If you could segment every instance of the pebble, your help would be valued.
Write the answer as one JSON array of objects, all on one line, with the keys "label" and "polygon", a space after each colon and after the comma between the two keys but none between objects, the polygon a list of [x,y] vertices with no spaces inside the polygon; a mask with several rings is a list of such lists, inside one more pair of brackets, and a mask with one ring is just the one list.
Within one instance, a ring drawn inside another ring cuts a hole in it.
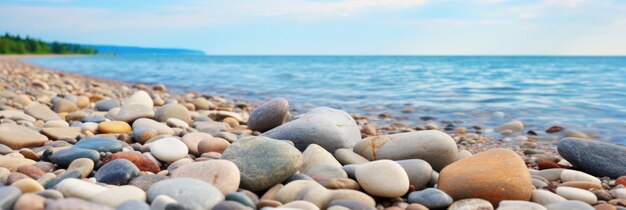
[{"label": "pebble", "polygon": [[148,191],[149,187],[153,185],[153,184],[166,179],[169,179],[170,177],[158,174],[146,174],[148,175],[144,175],[134,178],[129,184],[137,187],[145,191]]},{"label": "pebble", "polygon": [[7,169],[12,172],[16,172],[19,167],[24,166],[35,164],[36,162],[32,160],[18,157],[4,156],[0,156],[0,167],[6,168]]},{"label": "pebble", "polygon": [[[79,170],[75,170],[71,171],[67,171],[58,177],[54,176],[54,174],[50,173],[48,173],[38,180],[42,182],[42,178],[47,178],[47,181],[43,181],[42,183],[45,182],[44,188],[49,189],[56,187],[59,183],[60,183],[66,179],[74,178],[77,179],[82,177],[81,171]],[[52,175],[48,177],[47,176],[47,175]]]},{"label": "pebble", "polygon": [[597,178],[588,174],[578,171],[566,169],[561,172],[561,176],[560,177],[562,181],[563,182],[578,181],[582,181],[591,182],[600,185],[601,181]]},{"label": "pebble", "polygon": [[595,208],[584,202],[575,200],[570,200],[572,201],[563,201],[558,203],[554,203],[544,206],[549,210],[574,210],[572,209],[579,210],[595,210]]},{"label": "pebble", "polygon": [[164,124],[158,122],[151,119],[145,118],[142,118],[135,120],[132,125],[133,130],[152,129],[156,130],[159,135],[163,134],[168,135],[174,135],[174,133],[173,129]]},{"label": "pebble", "polygon": [[104,99],[106,100],[101,100],[95,103],[95,107],[97,111],[108,111],[114,108],[120,107],[120,103],[116,100],[112,99]]},{"label": "pebble", "polygon": [[187,123],[187,124],[191,124],[192,123],[191,116],[189,110],[182,105],[178,104],[167,104],[157,109],[155,117],[158,121],[165,122],[167,119],[172,118],[176,118],[181,120]]},{"label": "pebble", "polygon": [[44,197],[37,195],[33,193],[27,193],[20,196],[20,197],[16,202],[14,205],[13,209],[16,210],[44,210],[44,204],[46,199]]},{"label": "pebble", "polygon": [[158,195],[156,198],[152,199],[150,207],[151,210],[166,210],[167,206],[171,204],[177,204],[177,201],[170,197],[166,195]]},{"label": "pebble", "polygon": [[19,198],[21,194],[21,190],[19,188],[11,186],[0,186],[0,209],[12,209],[15,203]]},{"label": "pebble", "polygon": [[[492,149],[473,155],[472,157],[457,161],[444,168],[440,173],[437,187],[450,195],[456,200],[467,198],[481,198],[489,201],[496,207],[501,200],[529,200],[532,194],[532,185],[530,175],[525,163],[518,154],[508,149]],[[509,177],[516,177],[514,180]]]},{"label": "pebble", "polygon": [[88,199],[97,194],[108,190],[108,188],[101,185],[96,184],[86,181],[78,179],[72,178],[68,178],[59,183],[55,188],[60,192],[66,197],[74,197],[84,199]]},{"label": "pebble", "polygon": [[52,120],[62,120],[60,116],[49,108],[48,106],[41,104],[36,103],[38,104],[33,104],[28,106],[24,108],[25,113],[39,120],[47,121]]},{"label": "pebble", "polygon": [[176,118],[169,118],[166,120],[166,124],[171,127],[174,128],[179,128],[184,129],[189,128],[189,124],[186,123],[186,122]]},{"label": "pebble", "polygon": [[427,185],[431,178],[433,170],[431,166],[425,161],[418,159],[411,159],[407,160],[399,160],[395,162],[399,164],[403,167],[409,178],[409,182],[416,190],[423,189]]},{"label": "pebble", "polygon": [[574,138],[567,138],[560,141],[557,146],[557,150],[562,157],[574,166],[581,169],[585,172],[601,177],[607,176],[613,178],[617,178],[626,174],[626,151],[626,147],[619,145],[584,139]]},{"label": "pebble", "polygon": [[[44,175],[45,173],[45,172],[37,167],[30,165],[23,165],[25,166],[20,166],[16,171],[25,175],[29,176],[30,178],[37,179]],[[8,171],[6,168],[5,171],[6,169],[8,173]],[[0,174],[2,174],[1,172]]]},{"label": "pebble", "polygon": [[100,155],[97,151],[89,149],[75,148],[70,148],[68,149],[60,150],[56,152],[53,153],[50,157],[50,161],[62,167],[67,168],[73,160],[80,158],[86,158],[91,159],[94,163],[99,161],[100,159]]},{"label": "pebble", "polygon": [[186,144],[189,149],[190,153],[196,156],[202,154],[198,152],[198,147],[200,142],[204,140],[212,139],[215,138],[211,135],[207,133],[201,132],[193,132],[185,134],[182,138],[182,142]]},{"label": "pebble", "polygon": [[53,104],[52,109],[53,111],[58,113],[65,112],[67,113],[72,112],[78,110],[78,108],[75,103],[70,101],[66,99],[59,98],[55,98],[55,100],[53,100]]},{"label": "pebble", "polygon": [[232,192],[228,193],[227,193],[225,197],[225,200],[230,201],[234,201],[239,203],[252,209],[256,207],[255,203],[252,200],[242,193]]},{"label": "pebble", "polygon": [[602,185],[601,184],[597,182],[583,181],[567,181],[569,182],[565,182],[559,185],[560,186],[574,187],[576,188],[588,190],[589,189],[603,189]]},{"label": "pebble", "polygon": [[500,202],[498,209],[505,210],[547,210],[545,207],[539,204],[531,202],[525,201],[509,200],[505,200]]},{"label": "pebble", "polygon": [[185,144],[181,140],[171,137],[167,137],[155,141],[149,144],[150,152],[158,159],[165,162],[173,162],[177,160],[181,159],[187,156],[189,150]]},{"label": "pebble", "polygon": [[0,124],[0,144],[7,146],[12,149],[20,149],[26,147],[36,147],[41,146],[48,141],[48,138],[34,130],[20,125],[4,123],[5,124]]},{"label": "pebble", "polygon": [[582,132],[574,130],[567,130],[564,132],[564,136],[567,137],[575,138],[586,139],[590,139],[592,138],[588,135]]},{"label": "pebble", "polygon": [[452,203],[448,208],[448,210],[492,210],[494,209],[492,204],[488,201],[483,199],[474,198],[470,198],[468,199],[464,199],[458,200]]},{"label": "pebble", "polygon": [[227,160],[210,160],[208,161],[198,162],[182,165],[172,172],[171,177],[175,178],[180,177],[185,177],[198,179],[211,184],[225,194],[236,192],[240,183],[240,174],[239,170],[235,164]]},{"label": "pebble", "polygon": [[114,139],[95,137],[90,137],[92,138],[87,138],[79,141],[72,147],[74,148],[78,148],[95,150],[99,152],[109,152],[113,153],[118,152],[122,150],[123,144],[119,141]]},{"label": "pebble", "polygon": [[166,195],[170,197],[186,208],[191,209],[203,210],[211,208],[224,199],[224,196],[218,189],[207,183],[196,179],[188,178],[173,178],[171,179],[163,180],[156,183],[151,186],[148,191],[148,200],[153,201],[158,195]]},{"label": "pebble", "polygon": [[129,123],[131,123],[136,120],[140,118],[152,118],[156,115],[152,108],[146,106],[141,104],[126,104],[120,108],[120,110],[115,117],[115,120],[122,121]]},{"label": "pebble", "polygon": [[214,206],[212,210],[252,210],[253,208],[248,207],[238,202],[232,201],[223,201]]},{"label": "pebble", "polygon": [[[358,201],[346,199],[338,199],[332,201],[327,205],[330,207],[337,207],[339,206],[344,207],[350,209],[357,210],[355,209],[362,210],[375,210],[375,208],[369,205]],[[293,201],[289,203],[292,203],[297,201]]]},{"label": "pebble", "polygon": [[76,170],[77,169],[81,171],[82,177],[83,178],[84,178],[88,177],[94,168],[95,164],[94,163],[91,159],[85,158],[79,158],[74,160],[73,160],[68,167],[67,170],[68,171]]},{"label": "pebble", "polygon": [[535,170],[530,170],[530,171],[532,175],[536,175],[544,178],[548,181],[555,181],[559,179],[563,170],[566,170],[562,168],[556,168],[554,169],[546,169],[537,171]]},{"label": "pebble", "polygon": [[272,129],[279,126],[285,122],[288,118],[289,114],[289,104],[287,100],[279,97],[271,100],[261,105],[252,111],[248,120],[248,128],[255,131],[264,132]]},{"label": "pebble", "polygon": [[142,90],[140,90],[135,92],[129,97],[124,100],[124,105],[141,105],[146,107],[150,109],[153,109],[154,104],[152,99],[148,93]]},{"label": "pebble", "polygon": [[423,190],[411,192],[408,196],[408,202],[413,203],[418,203],[423,205],[431,209],[435,209],[447,207],[453,203],[452,197],[444,192],[438,189],[432,188],[428,188]]},{"label": "pebble", "polygon": [[351,149],[347,148],[341,148],[343,149],[338,149],[334,152],[334,156],[340,163],[344,165],[353,164],[361,164],[369,162],[370,161],[356,153]]},{"label": "pebble", "polygon": [[96,194],[92,196],[89,200],[93,202],[103,204],[111,207],[116,208],[126,201],[134,200],[139,201],[146,202],[146,193],[141,189],[131,185],[123,185],[125,186],[116,187]]},{"label": "pebble", "polygon": [[118,152],[106,157],[108,158],[104,159],[104,163],[108,163],[110,161],[118,159],[125,159],[130,161],[141,171],[148,171],[154,173],[158,173],[160,170],[158,166],[153,162],[145,156],[140,153],[136,152]]},{"label": "pebble", "polygon": [[79,136],[81,132],[81,128],[79,127],[52,127],[48,128],[42,128],[41,133],[51,139],[76,139],[78,135]]},{"label": "pebble", "polygon": [[117,206],[117,210],[150,210],[150,206],[144,201],[134,200],[128,200],[124,202]]},{"label": "pebble", "polygon": [[104,205],[94,203],[79,199],[73,198],[65,198],[67,199],[54,200],[50,200],[50,199],[45,201],[45,209],[48,210],[87,210],[85,209],[94,210],[112,210],[114,209]]},{"label": "pebble", "polygon": [[98,132],[103,133],[128,133],[132,131],[132,129],[130,125],[126,122],[122,121],[103,121],[105,122],[100,122],[98,125]]},{"label": "pebble", "polygon": [[409,178],[408,176],[400,164],[390,160],[378,160],[372,162],[366,163],[358,167],[355,174],[357,181],[362,188],[368,193],[376,196],[393,198],[394,197],[399,197],[407,193],[409,186]]},{"label": "pebble", "polygon": [[230,144],[228,141],[221,138],[208,138],[210,139],[205,139],[201,141],[197,144],[197,149],[196,149],[199,154],[203,154],[205,153],[212,152],[223,153]]},{"label": "pebble", "polygon": [[43,191],[44,189],[44,187],[38,182],[33,179],[27,178],[23,178],[25,179],[21,179],[11,184],[11,185],[20,189],[22,193],[29,193]]},{"label": "pebble", "polygon": [[506,123],[505,123],[495,128],[494,130],[500,132],[507,130],[510,130],[514,132],[520,132],[523,130],[524,126],[522,122],[517,120],[516,120]]},{"label": "pebble", "polygon": [[131,161],[124,159],[117,159],[109,162],[105,164],[97,170],[94,176],[98,182],[109,184],[119,185],[123,185],[128,183],[131,179],[139,175],[140,171]]},{"label": "pebble", "polygon": [[452,162],[456,161],[458,151],[455,141],[447,134],[440,131],[432,130],[427,131],[418,131],[381,136],[367,137],[355,145],[354,152],[370,160],[385,159],[397,160],[412,159],[421,159],[429,163],[435,171],[439,171]]},{"label": "pebble", "polygon": [[579,200],[585,202],[589,204],[595,204],[597,201],[597,197],[593,193],[589,191],[571,187],[567,187],[561,186],[562,187],[557,187],[556,192],[559,195],[569,200]]},{"label": "pebble", "polygon": [[230,145],[224,152],[222,158],[233,162],[240,169],[241,179],[240,187],[252,191],[260,191],[268,188],[287,179],[300,169],[302,162],[302,154],[295,148],[291,145],[285,142],[260,136],[254,137],[243,138]]},{"label": "pebble", "polygon": [[353,118],[347,113],[343,111],[326,107],[319,107],[313,109],[307,113],[297,116],[292,120],[262,134],[272,139],[284,139],[291,140],[299,150],[304,150],[310,144],[314,143],[319,145],[331,153],[340,148],[351,148],[361,140],[360,130]]}]

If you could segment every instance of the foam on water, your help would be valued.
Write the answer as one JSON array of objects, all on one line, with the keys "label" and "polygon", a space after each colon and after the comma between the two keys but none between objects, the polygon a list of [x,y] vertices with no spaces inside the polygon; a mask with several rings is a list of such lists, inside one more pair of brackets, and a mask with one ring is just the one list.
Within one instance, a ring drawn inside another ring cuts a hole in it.
[{"label": "foam on water", "polygon": [[[588,132],[602,140],[626,144],[626,57],[455,57],[439,56],[425,57],[403,56],[206,56],[172,55],[168,56],[131,55],[119,56],[28,58],[27,61],[47,67],[104,78],[143,83],[162,83],[180,90],[191,90],[249,100],[264,100],[277,96],[285,97],[301,111],[314,106],[329,106],[355,113],[368,114],[390,112],[397,116],[406,116],[410,124],[420,124],[419,116],[436,116],[441,119],[462,121],[462,125],[481,125],[492,126],[514,119],[522,120],[532,129],[543,130],[555,124]],[[503,119],[492,116],[495,111],[505,112],[507,117]],[[400,113],[404,107],[412,107],[415,111],[411,113]]]}]

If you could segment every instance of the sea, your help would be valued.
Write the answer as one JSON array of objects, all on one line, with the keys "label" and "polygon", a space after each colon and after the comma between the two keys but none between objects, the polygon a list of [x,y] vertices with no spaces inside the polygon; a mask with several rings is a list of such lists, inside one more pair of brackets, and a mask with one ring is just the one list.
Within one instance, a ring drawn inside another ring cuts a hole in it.
[{"label": "sea", "polygon": [[[190,91],[208,95],[218,95],[239,100],[262,102],[275,97],[287,98],[295,112],[304,112],[312,107],[326,106],[377,119],[380,113],[388,113],[397,119],[377,121],[379,125],[399,121],[414,126],[434,122],[442,126],[479,126],[490,128],[512,120],[522,120],[526,128],[540,133],[554,125],[587,133],[597,140],[626,145],[626,57],[497,56],[219,56],[197,55],[118,55],[112,56],[47,57],[27,58],[23,61],[49,68],[96,77],[136,83],[156,84],[163,83],[173,90],[181,92]],[[552,134],[557,139],[562,133]],[[432,122],[421,119],[435,118]],[[486,128],[485,133],[493,132]]]}]

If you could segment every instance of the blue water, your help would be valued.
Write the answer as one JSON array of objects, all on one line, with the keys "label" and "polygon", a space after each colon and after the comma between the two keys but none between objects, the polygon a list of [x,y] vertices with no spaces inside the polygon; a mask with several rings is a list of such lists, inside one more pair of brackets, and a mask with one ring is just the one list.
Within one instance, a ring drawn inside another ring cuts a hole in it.
[{"label": "blue water", "polygon": [[[555,124],[589,133],[600,140],[626,144],[626,57],[450,57],[440,56],[424,57],[402,56],[175,56],[128,55],[121,56],[30,58],[26,60],[46,67],[98,77],[134,82],[153,83],[163,83],[176,90],[191,90],[212,95],[223,95],[231,98],[262,101],[272,97],[281,96],[287,98],[296,109],[303,110],[316,106],[330,106],[366,116],[376,116],[380,113],[388,112],[396,116],[406,117],[406,123],[413,125],[425,124],[419,116],[434,116],[441,120],[448,120],[464,126],[479,125],[491,127],[513,119],[522,120],[530,129],[543,130]],[[410,107],[415,111],[411,113],[400,113],[405,107]],[[505,112],[505,118],[494,117],[494,112]]]}]

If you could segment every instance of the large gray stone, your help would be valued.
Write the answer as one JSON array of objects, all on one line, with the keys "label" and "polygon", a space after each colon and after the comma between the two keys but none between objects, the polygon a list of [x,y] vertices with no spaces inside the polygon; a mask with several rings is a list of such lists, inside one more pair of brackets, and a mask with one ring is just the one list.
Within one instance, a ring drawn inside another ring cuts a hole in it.
[{"label": "large gray stone", "polygon": [[617,178],[626,174],[626,151],[626,147],[618,145],[585,139],[573,138],[565,138],[558,143],[557,148],[560,155],[575,167],[593,175],[601,177],[607,176],[613,178]]},{"label": "large gray stone", "polygon": [[419,131],[381,136],[374,136],[366,138],[361,141],[354,146],[354,152],[370,160],[389,159],[394,160],[421,159],[429,163],[435,171],[439,171],[449,164],[455,161],[458,151],[455,141],[447,134],[440,131],[429,130],[427,131]]},{"label": "large gray stone", "polygon": [[203,210],[210,209],[224,199],[224,195],[216,188],[212,186],[212,185],[200,180],[191,178],[174,178],[160,181],[152,185],[147,192],[149,201],[152,202],[158,195],[166,195],[170,197],[186,208],[196,210]]},{"label": "large gray stone", "polygon": [[21,192],[19,188],[11,186],[8,186],[4,187],[0,187],[0,209],[12,209],[14,204],[17,201],[21,194]]},{"label": "large gray stone", "polygon": [[184,106],[179,104],[175,104],[171,103],[173,104],[167,104],[157,109],[156,113],[155,114],[155,119],[156,119],[161,122],[165,122],[167,119],[172,118],[176,118],[181,120],[187,123],[187,124],[191,124],[192,123],[191,116],[189,110]]},{"label": "large gray stone", "polygon": [[311,110],[307,113],[297,116],[291,121],[266,132],[262,135],[272,138],[292,141],[299,150],[304,150],[310,144],[318,144],[331,153],[340,148],[352,148],[361,138],[360,130],[353,118],[347,113],[343,111],[326,107],[320,107]]},{"label": "large gray stone", "polygon": [[261,105],[252,111],[248,120],[248,128],[255,131],[265,132],[282,124],[288,119],[289,115],[289,104],[287,100],[281,97],[271,100]]},{"label": "large gray stone", "polygon": [[222,158],[223,159],[232,161],[239,168],[241,177],[240,187],[252,191],[260,191],[268,188],[287,179],[300,169],[303,161],[302,154],[295,148],[286,142],[276,140],[265,137],[259,136],[257,137],[243,138],[230,145],[223,153]]}]

